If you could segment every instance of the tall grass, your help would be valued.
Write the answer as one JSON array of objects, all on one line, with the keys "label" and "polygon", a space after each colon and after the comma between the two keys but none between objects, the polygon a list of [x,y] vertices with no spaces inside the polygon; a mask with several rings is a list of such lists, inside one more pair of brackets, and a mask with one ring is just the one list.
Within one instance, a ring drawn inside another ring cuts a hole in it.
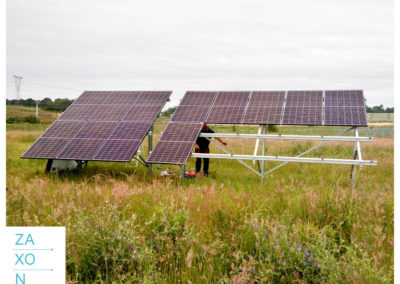
[{"label": "tall grass", "polygon": [[[270,175],[262,185],[257,177],[235,161],[211,160],[211,177],[194,179],[181,179],[179,168],[170,166],[154,167],[154,177],[149,177],[144,167],[130,168],[121,163],[90,163],[86,169],[54,175],[44,175],[45,160],[20,160],[21,155],[43,130],[40,126],[21,126],[9,126],[7,133],[7,225],[30,226],[48,226],[61,225],[67,227],[67,279],[69,283],[85,282],[204,283],[216,282],[249,283],[253,282],[348,283],[387,283],[393,280],[393,138],[378,138],[372,143],[363,145],[364,159],[378,159],[379,167],[366,167],[359,173],[356,187],[352,190],[349,179],[350,166],[289,164]],[[294,156],[315,143],[289,142],[268,142],[267,153]],[[313,155],[343,157],[351,157],[352,143],[331,143],[321,148]],[[253,143],[231,139],[227,148],[237,152],[252,153]],[[176,172],[175,176],[164,178],[158,174],[167,167]],[[190,160],[187,166],[188,171],[194,167],[194,161]],[[156,134],[164,127],[155,125]],[[233,131],[228,127],[219,131]],[[211,152],[219,152],[214,147]],[[236,131],[243,131],[237,126]]]}]

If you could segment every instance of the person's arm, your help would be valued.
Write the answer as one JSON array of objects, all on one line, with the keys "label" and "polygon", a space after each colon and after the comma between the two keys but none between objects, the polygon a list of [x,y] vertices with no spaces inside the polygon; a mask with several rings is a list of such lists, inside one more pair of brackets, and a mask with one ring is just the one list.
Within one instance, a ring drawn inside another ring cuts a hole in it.
[{"label": "person's arm", "polygon": [[220,138],[216,137],[216,140],[220,142],[222,144],[226,146],[228,144]]}]

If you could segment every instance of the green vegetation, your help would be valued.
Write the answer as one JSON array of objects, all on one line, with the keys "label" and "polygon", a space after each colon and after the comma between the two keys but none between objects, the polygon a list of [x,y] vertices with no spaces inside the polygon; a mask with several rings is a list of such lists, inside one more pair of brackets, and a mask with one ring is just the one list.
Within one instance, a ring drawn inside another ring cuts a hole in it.
[{"label": "green vegetation", "polygon": [[[15,106],[8,105],[6,108],[6,119],[7,123],[18,123],[25,122],[38,123],[36,116],[36,108],[33,107]],[[39,108],[38,112],[39,120],[44,123],[51,123],[59,116],[59,112],[44,110]]]},{"label": "green vegetation", "polygon": [[369,119],[369,122],[389,122],[393,123],[394,121],[394,113],[368,113],[367,115]]},{"label": "green vegetation", "polygon": [[6,118],[6,123],[11,123],[9,124],[18,123],[36,123],[40,123],[40,119],[38,118],[34,115],[30,115],[22,117],[18,116],[10,116]]},{"label": "green vegetation", "polygon": [[[175,166],[154,167],[154,176],[149,178],[146,167],[125,167],[125,163],[90,162],[86,169],[52,175],[44,175],[46,160],[31,160],[18,158],[49,125],[23,123],[7,125],[7,226],[66,226],[67,283],[85,282],[126,283],[138,282],[153,283],[206,283],[215,282],[250,283],[254,282],[347,283],[388,283],[393,281],[393,189],[393,138],[377,138],[371,143],[363,144],[363,158],[378,160],[378,167],[364,167],[358,176],[358,182],[354,190],[349,185],[350,166],[289,164],[266,178],[265,184],[260,184],[259,178],[235,161],[211,160],[211,176],[194,179],[181,179],[180,169]],[[298,142],[274,141],[267,144],[267,153],[274,155],[295,155],[315,144]],[[350,158],[354,144],[333,142],[320,148],[313,155]],[[241,153],[252,153],[255,141],[228,139],[228,149]],[[324,131],[328,128],[299,127],[279,127],[278,132],[309,134],[309,130]],[[155,140],[157,140],[168,119],[160,119],[155,126]],[[257,128],[250,126],[235,126],[235,132],[255,132]],[[232,126],[214,126],[214,130],[232,133]],[[158,174],[166,169],[177,174],[166,178]],[[186,170],[194,170],[194,159],[189,159]],[[219,150],[212,146],[212,153]],[[268,168],[276,165],[267,163]],[[141,152],[146,153],[146,146]]]},{"label": "green vegetation", "polygon": [[370,107],[366,106],[366,111],[369,113],[394,113],[394,107],[389,108],[389,107],[385,109],[383,105],[378,105],[380,106],[376,106]]},{"label": "green vegetation", "polygon": [[[49,98],[42,99],[44,100],[39,101],[39,107],[46,110],[57,111],[64,111],[68,106],[72,104],[74,100],[66,99],[67,98],[62,99],[58,98],[53,101]],[[36,101],[30,98],[28,99],[10,100],[6,99],[6,105],[14,106],[35,107],[36,105]]]}]

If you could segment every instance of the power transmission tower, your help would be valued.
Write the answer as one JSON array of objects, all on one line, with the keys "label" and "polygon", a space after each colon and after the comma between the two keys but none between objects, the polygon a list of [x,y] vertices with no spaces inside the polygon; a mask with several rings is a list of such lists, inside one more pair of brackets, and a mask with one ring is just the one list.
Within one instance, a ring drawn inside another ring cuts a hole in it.
[{"label": "power transmission tower", "polygon": [[21,100],[20,93],[20,88],[21,82],[23,78],[24,77],[15,75],[12,77],[14,77],[14,81],[16,86],[16,93],[18,101],[20,98]]}]

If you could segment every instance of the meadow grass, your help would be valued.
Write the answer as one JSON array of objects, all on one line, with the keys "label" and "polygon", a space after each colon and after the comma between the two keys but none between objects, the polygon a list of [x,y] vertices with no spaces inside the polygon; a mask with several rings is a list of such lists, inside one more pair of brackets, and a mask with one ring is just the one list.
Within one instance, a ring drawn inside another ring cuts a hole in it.
[{"label": "meadow grass", "polygon": [[[68,283],[129,283],[133,282],[156,283],[262,283],[266,282],[331,283],[388,283],[393,281],[393,213],[394,209],[393,190],[393,138],[377,138],[371,143],[362,144],[364,159],[378,160],[378,167],[365,167],[358,173],[356,188],[350,188],[350,166],[307,164],[289,164],[269,176],[262,185],[259,178],[234,160],[210,160],[210,178],[181,179],[181,168],[174,166],[153,167],[153,177],[148,176],[146,167],[134,167],[132,161],[127,168],[124,163],[89,162],[88,167],[81,170],[48,175],[44,174],[46,160],[30,160],[18,158],[48,126],[22,124],[7,126],[7,226],[66,226],[66,269]],[[267,154],[295,156],[316,143],[304,142],[267,141]],[[353,143],[327,143],[310,156],[351,158]],[[254,140],[227,139],[229,149],[236,153],[253,153]],[[214,129],[223,132],[257,132],[255,127],[219,126]],[[160,119],[155,126],[155,141],[166,124]],[[167,169],[177,174],[162,178],[158,173]],[[194,159],[189,159],[186,170],[194,170]],[[300,133],[302,128],[291,127],[293,132]],[[281,132],[291,132],[290,128],[280,128]],[[220,151],[211,145],[211,151],[215,153]],[[267,163],[267,169],[277,164]]]},{"label": "meadow grass", "polygon": [[[36,113],[36,108],[34,107],[17,106],[7,105],[6,110],[6,117],[24,117],[30,115],[35,115]],[[41,121],[48,122],[54,121],[59,115],[60,113],[56,111],[52,111],[46,110],[39,108],[38,112],[38,116]]]}]

